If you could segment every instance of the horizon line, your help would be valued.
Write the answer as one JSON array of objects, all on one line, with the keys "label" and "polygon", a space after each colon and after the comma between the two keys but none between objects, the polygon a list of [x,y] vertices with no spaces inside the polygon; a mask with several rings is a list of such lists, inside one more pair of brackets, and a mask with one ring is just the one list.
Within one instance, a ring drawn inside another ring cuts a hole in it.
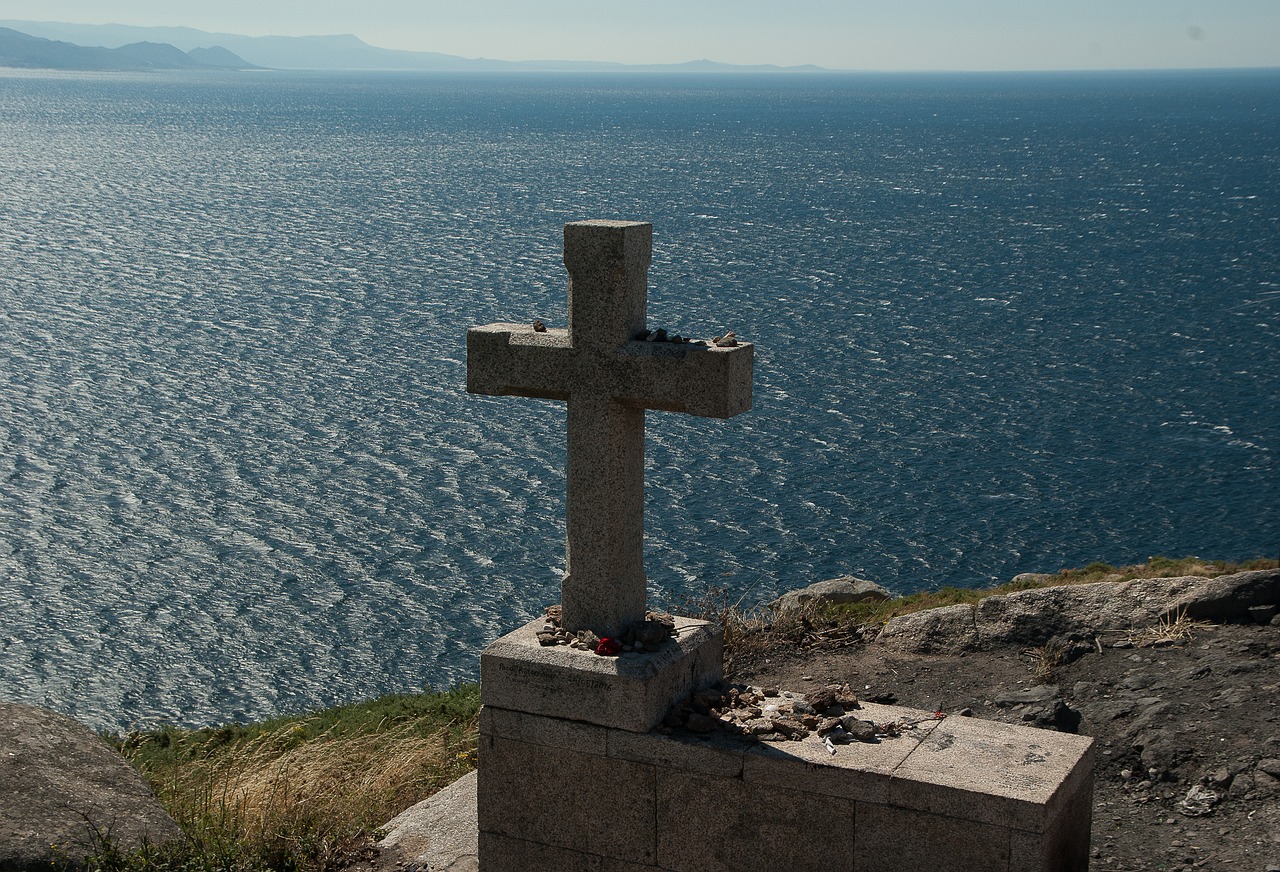
[{"label": "horizon line", "polygon": [[[678,67],[704,63],[727,67],[771,67],[774,71],[794,74],[823,73],[866,75],[882,74],[895,75],[928,74],[964,75],[1102,73],[1170,73],[1256,71],[1280,70],[1280,63],[1251,65],[1171,67],[1155,66],[1109,67],[1004,68],[851,68],[827,67],[811,62],[784,64],[766,61],[744,62],[718,61],[705,56],[688,60],[660,62],[649,61],[629,62],[592,59],[542,58],[511,59],[478,55],[462,55],[440,50],[389,48],[372,43],[353,32],[297,34],[271,33],[256,35],[226,31],[212,31],[188,25],[139,25],[116,22],[96,23],[26,19],[1,19],[15,23],[93,27],[186,30],[211,36],[230,36],[247,39],[319,39],[348,37],[377,50],[398,53],[440,55],[469,61],[514,64],[594,64],[621,69],[577,70],[494,70],[473,72],[497,73],[530,73],[681,72],[677,70],[637,69],[633,68]],[[322,72],[471,72],[467,71],[404,70],[393,68],[345,68],[313,71]],[[312,68],[267,68],[267,71],[307,71]],[[736,72],[732,70],[703,70],[702,74]],[[765,70],[753,70],[757,73],[769,72]]]}]

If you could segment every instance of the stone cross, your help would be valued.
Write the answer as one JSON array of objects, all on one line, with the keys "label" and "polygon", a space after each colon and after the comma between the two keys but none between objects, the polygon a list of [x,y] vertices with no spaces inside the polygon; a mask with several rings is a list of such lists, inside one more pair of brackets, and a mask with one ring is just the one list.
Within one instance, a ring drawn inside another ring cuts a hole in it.
[{"label": "stone cross", "polygon": [[646,341],[647,272],[651,257],[652,227],[650,223],[584,220],[564,227],[564,260],[569,276],[568,329],[546,329],[540,324],[496,323],[470,329],[467,335],[467,390],[477,394],[522,396],[567,401],[567,573],[562,583],[562,624],[571,631],[590,629],[598,635],[614,637],[645,618],[646,582],[643,564],[644,415],[647,408],[723,419],[751,409],[753,347],[747,343],[722,348],[708,342]]}]

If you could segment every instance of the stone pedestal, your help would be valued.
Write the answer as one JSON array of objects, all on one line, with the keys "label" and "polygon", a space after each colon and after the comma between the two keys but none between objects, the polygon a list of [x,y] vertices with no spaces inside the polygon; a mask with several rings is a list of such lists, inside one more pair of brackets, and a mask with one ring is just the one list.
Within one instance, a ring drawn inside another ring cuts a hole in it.
[{"label": "stone pedestal", "polygon": [[677,634],[657,653],[606,657],[562,646],[541,646],[535,635],[546,622],[539,619],[493,642],[481,655],[481,699],[486,708],[538,715],[643,733],[657,726],[670,708],[694,691],[714,684],[722,678],[722,634],[712,624],[691,618],[676,618]]},{"label": "stone pedestal", "polygon": [[800,741],[758,742],[722,732],[703,737],[656,728],[669,706],[721,676],[721,638],[705,623],[677,620],[683,631],[661,654],[607,658],[565,648],[541,648],[535,639],[541,620],[498,640],[482,656],[482,700],[477,801],[480,872],[563,872],[567,870],[610,870],[614,872],[919,872],[1082,872],[1088,868],[1092,793],[1093,741],[1085,737],[957,717],[935,719],[930,713],[866,703],[856,714],[878,724],[903,723],[903,735],[876,743],[836,746],[834,755],[817,736]]}]

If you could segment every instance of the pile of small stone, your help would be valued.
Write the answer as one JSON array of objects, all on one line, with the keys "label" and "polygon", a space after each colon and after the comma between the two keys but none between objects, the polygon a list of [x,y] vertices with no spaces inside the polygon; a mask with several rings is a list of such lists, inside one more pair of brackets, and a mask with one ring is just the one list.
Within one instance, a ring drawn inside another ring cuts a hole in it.
[{"label": "pile of small stone", "polygon": [[693,339],[676,334],[669,334],[665,328],[658,328],[642,334],[636,338],[641,341],[652,342],[687,343],[701,345],[713,345],[717,347],[733,347],[739,345],[734,331],[729,331],[710,340]]},{"label": "pile of small stone", "polygon": [[536,636],[541,646],[565,646],[578,650],[592,651],[603,656],[612,656],[622,653],[654,653],[661,649],[671,637],[676,635],[675,618],[667,613],[648,611],[644,620],[629,627],[616,639],[600,637],[589,629],[572,632],[563,627],[561,605],[551,605],[545,611],[546,623]]},{"label": "pile of small stone", "polygon": [[850,712],[862,708],[850,685],[829,685],[804,694],[767,687],[722,684],[697,692],[671,710],[663,721],[663,729],[670,731],[681,729],[696,733],[724,732],[766,741],[802,740],[814,734],[826,741],[829,747],[858,741],[874,743],[885,737],[898,736],[912,725],[900,721],[878,724]]},{"label": "pile of small stone", "polygon": [[[637,341],[675,343],[687,343],[699,345],[711,345],[717,347],[735,347],[739,344],[735,332],[731,330],[710,340],[695,339],[677,334],[671,334],[664,328],[657,328],[650,331],[646,330],[635,337]],[[547,329],[545,322],[540,319],[533,319],[532,328],[534,332],[545,333]]]}]

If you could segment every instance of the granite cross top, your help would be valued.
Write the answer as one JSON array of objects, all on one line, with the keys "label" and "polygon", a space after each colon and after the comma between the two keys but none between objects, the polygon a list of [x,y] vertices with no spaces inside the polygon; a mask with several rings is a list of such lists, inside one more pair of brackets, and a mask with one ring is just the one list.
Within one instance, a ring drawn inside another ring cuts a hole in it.
[{"label": "granite cross top", "polygon": [[602,636],[620,636],[626,628],[645,619],[646,581],[643,563],[644,457],[644,415],[647,408],[723,419],[751,409],[753,347],[746,343],[724,348],[705,342],[646,341],[647,273],[651,258],[652,227],[648,222],[588,221],[567,224],[564,229],[564,260],[569,276],[568,329],[547,329],[540,324],[494,323],[467,331],[467,390],[479,394],[533,397],[567,401],[567,572],[562,584],[562,624],[571,631],[589,629]]}]

